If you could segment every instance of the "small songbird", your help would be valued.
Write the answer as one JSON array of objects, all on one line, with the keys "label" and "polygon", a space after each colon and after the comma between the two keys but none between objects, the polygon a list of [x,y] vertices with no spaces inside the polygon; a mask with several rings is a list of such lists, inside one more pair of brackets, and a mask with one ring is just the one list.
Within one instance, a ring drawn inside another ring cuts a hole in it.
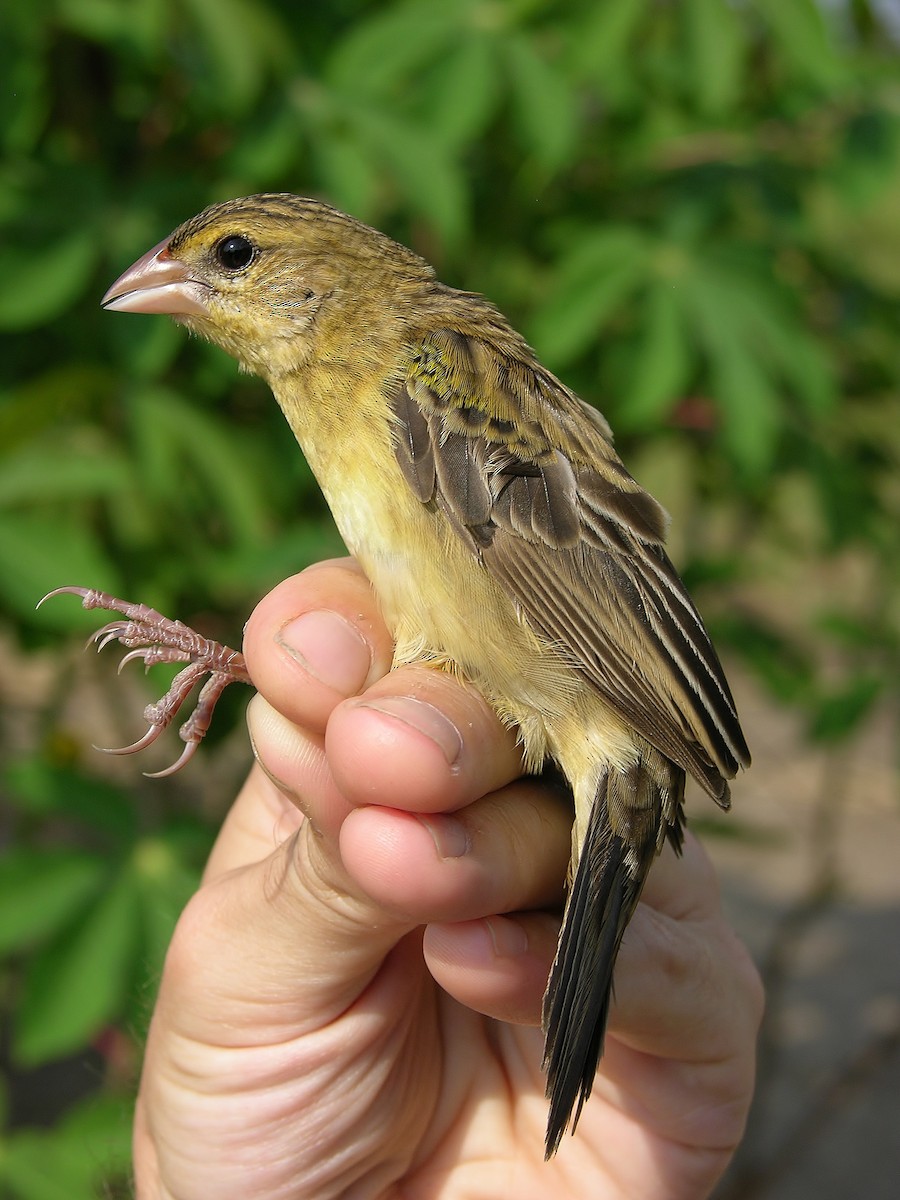
[{"label": "small songbird", "polygon": [[[321,487],[347,546],[366,570],[396,643],[395,664],[424,663],[455,672],[475,686],[520,740],[528,771],[554,761],[572,790],[575,811],[568,901],[543,1008],[549,1115],[545,1152],[551,1156],[590,1093],[602,1050],[616,954],[652,862],[667,840],[678,850],[682,839],[684,785],[689,772],[723,810],[730,805],[727,781],[750,759],[728,684],[698,613],[664,550],[667,515],[621,465],[606,420],[543,367],[524,340],[485,298],[442,285],[420,256],[319,200],[269,193],[215,205],[187,222],[125,272],[103,298],[106,309],[169,314],[267,380]],[[248,679],[243,663],[156,613],[81,590],[87,606],[119,608],[129,618],[99,631],[152,661],[187,659],[189,684],[209,671],[208,693],[182,735],[192,748],[202,735],[216,694],[230,678]],[[185,686],[159,710],[151,707],[149,741],[184,697]]]}]

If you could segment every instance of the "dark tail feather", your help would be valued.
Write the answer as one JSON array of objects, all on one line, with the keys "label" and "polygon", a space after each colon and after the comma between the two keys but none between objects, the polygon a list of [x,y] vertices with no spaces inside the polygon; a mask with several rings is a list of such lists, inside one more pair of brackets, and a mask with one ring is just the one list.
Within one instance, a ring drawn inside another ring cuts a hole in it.
[{"label": "dark tail feather", "polygon": [[[600,778],[586,836],[566,906],[559,943],[544,1000],[542,1025],[545,1031],[544,1066],[547,1072],[547,1094],[550,1104],[545,1149],[546,1158],[553,1156],[570,1121],[573,1131],[592,1088],[602,1050],[611,997],[613,969],[624,931],[635,910],[647,872],[667,835],[678,850],[681,838],[683,772],[659,756],[665,766],[666,786],[661,787],[640,767],[626,774],[613,770],[605,771]],[[612,832],[609,815],[611,797],[618,827],[629,826],[627,839]]]}]

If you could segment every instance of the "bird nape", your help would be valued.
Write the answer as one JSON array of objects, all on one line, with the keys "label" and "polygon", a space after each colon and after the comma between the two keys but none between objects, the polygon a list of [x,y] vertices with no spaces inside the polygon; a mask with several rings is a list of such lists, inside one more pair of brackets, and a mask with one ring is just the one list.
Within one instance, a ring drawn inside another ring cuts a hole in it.
[{"label": "bird nape", "polygon": [[[666,842],[681,847],[685,778],[689,773],[722,809],[729,806],[728,780],[751,761],[731,693],[702,621],[664,550],[666,514],[623,468],[605,419],[541,366],[532,349],[487,300],[441,284],[421,257],[317,199],[270,193],[214,205],[187,222],[128,269],[103,297],[107,310],[171,315],[267,380],[319,482],[347,546],[370,578],[396,645],[394,664],[440,661],[471,682],[519,738],[527,771],[553,762],[571,789],[574,807],[571,885],[544,1003],[545,1062],[550,1110],[545,1146],[549,1158],[589,1097],[602,1051],[616,955],[652,862]],[[199,679],[208,676],[193,714],[181,730],[184,764],[202,739],[220,691],[232,681],[251,682],[241,656],[148,609],[88,589],[62,588],[82,596],[84,605],[122,614],[95,635],[101,644],[117,639],[134,657],[187,663],[164,698],[145,712],[150,728],[126,753],[145,747],[168,725]]]}]

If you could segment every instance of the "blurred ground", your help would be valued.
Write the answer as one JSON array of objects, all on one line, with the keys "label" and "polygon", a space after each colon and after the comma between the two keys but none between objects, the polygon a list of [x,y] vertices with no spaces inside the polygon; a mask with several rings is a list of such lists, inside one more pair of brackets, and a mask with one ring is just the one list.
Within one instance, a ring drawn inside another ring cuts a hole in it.
[{"label": "blurred ground", "polygon": [[715,1200],[845,1200],[850,1197],[891,1200],[900,1193],[900,813],[898,805],[895,734],[886,716],[870,725],[858,741],[839,748],[809,748],[793,718],[755,693],[751,684],[729,668],[755,761],[751,772],[734,786],[734,819],[748,835],[734,838],[708,836],[705,840],[721,872],[728,914],[762,969],[767,986],[767,1011],[761,1043],[757,1094],[745,1143]]}]

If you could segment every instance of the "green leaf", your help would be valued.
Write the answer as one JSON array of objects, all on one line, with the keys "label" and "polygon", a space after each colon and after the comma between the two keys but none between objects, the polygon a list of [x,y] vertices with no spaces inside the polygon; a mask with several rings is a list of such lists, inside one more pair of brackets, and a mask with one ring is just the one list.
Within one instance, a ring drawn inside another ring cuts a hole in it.
[{"label": "green leaf", "polygon": [[453,158],[426,130],[371,107],[354,107],[351,116],[361,140],[365,143],[375,159],[387,165],[412,210],[419,212],[434,225],[449,247],[457,244],[465,231],[468,221],[468,198],[462,175]]},{"label": "green leaf", "polygon": [[240,428],[233,428],[167,389],[147,386],[130,397],[130,411],[133,421],[134,443],[143,460],[141,474],[149,490],[166,502],[179,491],[181,472],[187,469],[202,480],[209,495],[213,496],[232,535],[240,541],[255,542],[266,534],[268,508],[262,494],[264,481],[246,469],[246,454],[242,443],[245,435]]},{"label": "green leaf", "polygon": [[55,934],[61,927],[70,925],[73,913],[77,912],[91,895],[97,892],[107,872],[101,859],[75,851],[42,851],[12,847],[0,862],[0,955],[21,949],[39,940]]},{"label": "green leaf", "polygon": [[89,1175],[84,1170],[85,1154],[69,1143],[61,1144],[55,1130],[43,1131],[26,1129],[16,1131],[5,1141],[3,1156],[0,1162],[0,1176],[9,1190],[5,1193],[13,1200],[94,1200],[97,1169]]},{"label": "green leaf", "polygon": [[595,342],[604,323],[626,300],[645,276],[648,260],[645,240],[639,230],[626,226],[609,226],[604,229],[578,237],[576,249],[566,256],[557,268],[556,281],[548,300],[530,322],[529,339],[541,353],[560,365],[570,362]]},{"label": "green leaf", "polygon": [[[54,816],[80,821],[90,827],[94,836],[100,835],[117,846],[131,842],[134,836],[136,816],[133,802],[129,794],[114,784],[79,772],[69,767],[53,766],[40,756],[16,760],[4,769],[3,777],[12,803],[21,811],[38,816]],[[96,627],[96,612],[91,617]]]},{"label": "green leaf", "polygon": [[26,250],[9,246],[0,253],[0,279],[4,280],[0,294],[0,328],[12,331],[25,329],[48,321],[68,308],[85,287],[97,253],[96,236],[92,230],[79,228],[68,236],[41,249]]},{"label": "green leaf", "polygon": [[78,1104],[54,1128],[47,1130],[15,1129],[5,1134],[0,1166],[0,1179],[18,1200],[96,1200],[97,1196],[118,1195],[119,1191],[112,1183],[121,1184],[129,1172],[132,1122],[131,1106],[114,1094],[91,1098]]},{"label": "green leaf", "polygon": [[619,72],[630,60],[630,44],[649,5],[647,0],[605,0],[605,2],[592,4],[587,7],[588,16],[584,24],[575,27],[572,51],[574,71],[579,74],[587,74],[602,84],[608,76],[609,71]]},{"label": "green leaf", "polygon": [[649,292],[645,303],[644,324],[638,350],[634,358],[634,368],[627,402],[621,407],[620,420],[621,428],[639,430],[655,425],[672,410],[688,385],[693,358],[692,351],[681,310],[681,302],[678,283],[666,279],[655,284]]},{"label": "green leaf", "polygon": [[735,613],[732,617],[720,617],[716,623],[716,637],[735,649],[753,673],[776,699],[782,702],[796,704],[804,702],[811,693],[813,682],[813,671],[811,662],[794,641],[786,637],[769,624],[757,618]]},{"label": "green leaf", "polygon": [[0,477],[0,507],[18,505],[113,496],[129,487],[129,470],[124,456],[107,444],[79,447],[69,438],[50,437],[33,444],[25,446],[5,459]]},{"label": "green leaf", "polygon": [[24,1066],[32,1066],[74,1052],[83,1046],[107,1024],[121,1014],[125,1004],[128,980],[136,957],[139,932],[136,882],[130,873],[122,871],[80,920],[77,927],[35,955],[26,974],[23,999],[13,1042],[15,1059]]},{"label": "green leaf", "polygon": [[[46,50],[45,17],[35,9],[23,10],[5,6],[2,13],[5,25],[0,45],[0,71],[5,85],[0,91],[0,128],[3,146],[11,161],[22,157],[33,161],[38,156],[36,150],[53,104],[53,91],[50,81],[52,70]],[[15,204],[14,190],[9,187],[0,202],[0,221],[7,217],[8,207]]]},{"label": "green leaf", "polygon": [[312,151],[315,162],[327,189],[327,193],[339,206],[364,219],[373,211],[380,184],[378,162],[361,145],[358,137],[345,131],[335,130],[315,140]]},{"label": "green leaf", "polygon": [[577,135],[577,113],[574,93],[565,77],[555,66],[540,56],[526,37],[512,34],[504,43],[514,94],[515,112],[527,152],[549,171],[557,170],[570,160]]},{"label": "green leaf", "polygon": [[817,416],[834,410],[838,397],[831,364],[820,346],[786,307],[781,297],[771,288],[765,287],[751,277],[734,277],[729,287],[729,299],[737,322],[742,326],[744,339],[782,375],[811,415]]},{"label": "green leaf", "polygon": [[844,687],[819,698],[815,706],[809,730],[809,736],[814,742],[836,743],[854,735],[871,712],[875,703],[884,691],[885,681],[883,677],[867,673],[852,680]]},{"label": "green leaf", "polygon": [[713,354],[713,387],[723,415],[723,440],[733,459],[750,477],[761,478],[770,470],[782,424],[778,392],[767,375],[736,338],[720,340]]},{"label": "green leaf", "polygon": [[461,6],[457,4],[436,4],[429,0],[413,0],[378,12],[368,20],[357,21],[346,35],[338,39],[324,71],[325,78],[337,93],[347,96],[381,94],[404,82],[424,64],[445,53],[460,25]]},{"label": "green leaf", "polygon": [[238,0],[184,0],[190,11],[209,59],[215,84],[208,87],[207,94],[215,97],[218,107],[234,112],[245,111],[262,88],[270,64],[287,42],[285,30],[281,29],[273,11],[269,7]]},{"label": "green leaf", "polygon": [[495,40],[488,37],[473,34],[436,63],[425,83],[424,122],[442,144],[452,148],[461,147],[481,135],[496,109],[500,93]]},{"label": "green leaf", "polygon": [[127,31],[129,24],[133,19],[135,9],[142,5],[124,5],[116,0],[58,0],[58,14],[62,23],[78,33],[101,42],[114,41]]},{"label": "green leaf", "polygon": [[[253,181],[251,186],[257,186],[256,180],[266,183],[271,180],[280,178],[299,165],[303,137],[307,130],[301,113],[293,106],[286,106],[279,109],[265,120],[261,120],[246,131],[247,135],[238,143],[229,158],[229,166],[232,173],[243,181]],[[165,322],[159,322],[157,326],[174,332],[174,327]]]},{"label": "green leaf", "polygon": [[693,312],[699,338],[709,356],[713,393],[723,417],[723,440],[733,460],[751,477],[761,478],[771,466],[782,423],[781,405],[776,387],[747,342],[741,316],[740,281],[720,277],[712,271],[698,272],[684,280],[683,293]]},{"label": "green leaf", "polygon": [[848,72],[837,51],[835,41],[828,29],[822,7],[813,0],[757,0],[757,8],[767,21],[785,59],[797,72],[811,83],[823,89],[837,89],[847,80]]},{"label": "green leaf", "polygon": [[[35,606],[41,598],[56,587],[71,584],[94,586],[119,593],[121,581],[118,570],[95,541],[90,526],[74,513],[64,515],[0,513],[0,599],[14,611],[35,624],[54,629],[71,628],[77,623],[57,605],[48,604],[35,611]],[[89,622],[81,621],[77,627],[83,627]]]},{"label": "green leaf", "polygon": [[743,62],[748,43],[739,17],[727,0],[685,0],[682,11],[686,26],[691,80],[698,106],[703,113],[720,114],[733,107],[741,91]]},{"label": "green leaf", "polygon": [[200,869],[188,866],[173,839],[147,838],[135,847],[133,861],[140,900],[140,916],[143,948],[141,968],[149,980],[158,980],[164,959],[178,916],[200,884]]}]

